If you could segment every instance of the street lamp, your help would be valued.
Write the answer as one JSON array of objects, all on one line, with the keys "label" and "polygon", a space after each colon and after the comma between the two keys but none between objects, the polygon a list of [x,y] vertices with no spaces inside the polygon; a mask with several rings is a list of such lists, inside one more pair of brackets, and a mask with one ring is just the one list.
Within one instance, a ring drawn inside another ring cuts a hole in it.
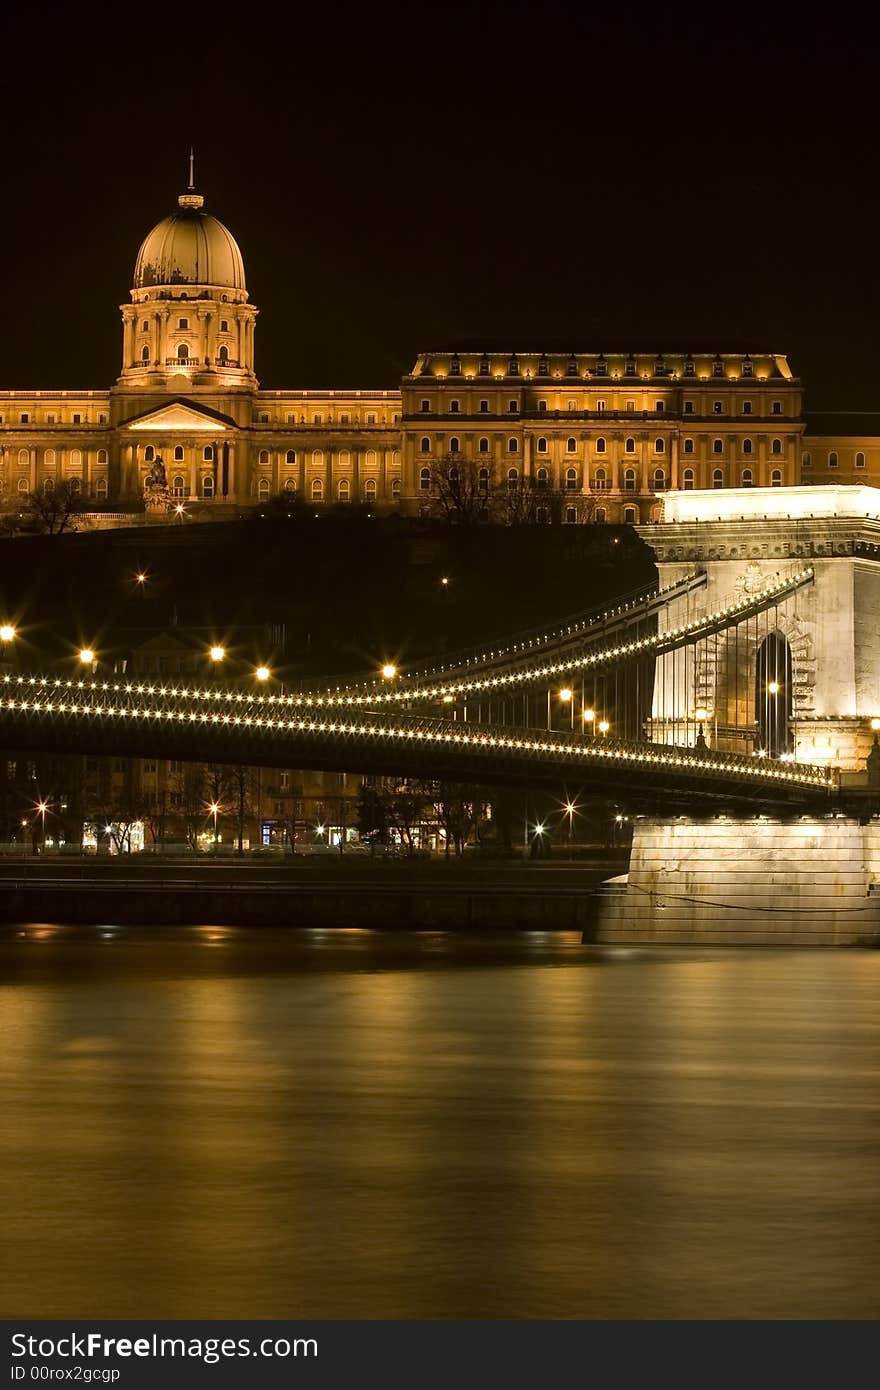
[{"label": "street lamp", "polygon": [[13,641],[16,635],[16,630],[14,626],[10,624],[0,625],[0,641],[7,643]]},{"label": "street lamp", "polygon": [[85,666],[90,666],[94,665],[96,659],[93,649],[85,647],[79,650],[78,656],[80,663]]},{"label": "street lamp", "polygon": [[37,803],[36,808],[41,817],[41,830],[42,850],[45,851],[46,842],[45,823],[45,817],[49,804],[42,800]]},{"label": "street lamp", "polygon": [[589,726],[589,732],[594,735],[595,729],[596,714],[594,709],[590,708],[582,709],[582,734],[587,732],[586,726]]},{"label": "street lamp", "polygon": [[258,681],[263,682],[269,680],[271,673],[269,668],[263,665],[256,667],[255,676]]},{"label": "street lamp", "polygon": [[603,736],[607,734],[610,728],[610,723],[606,720],[600,720],[598,726],[599,731]]},{"label": "street lamp", "polygon": [[223,661],[226,655],[225,648],[221,645],[213,645],[210,649],[209,653],[211,661],[215,663],[219,663]]},{"label": "street lamp", "polygon": [[774,680],[769,682],[767,687],[769,695],[778,695],[780,687],[777,681]]},{"label": "street lamp", "polygon": [[219,804],[215,800],[209,804],[209,810],[213,816],[213,829],[214,845],[213,852],[217,854],[218,834],[217,836],[218,816],[220,808]]},{"label": "street lamp", "polygon": [[391,680],[395,678],[397,674],[397,669],[396,665],[390,662],[386,662],[381,669],[381,674],[384,680]]},{"label": "street lamp", "polygon": [[870,720],[870,726],[871,730],[875,732],[880,731],[880,718],[875,717]]}]

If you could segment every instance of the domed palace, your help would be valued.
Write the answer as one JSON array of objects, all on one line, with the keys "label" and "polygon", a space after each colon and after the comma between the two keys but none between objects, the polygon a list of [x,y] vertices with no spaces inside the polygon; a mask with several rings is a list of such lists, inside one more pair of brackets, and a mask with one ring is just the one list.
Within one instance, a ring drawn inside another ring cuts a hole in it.
[{"label": "domed palace", "polygon": [[29,493],[51,492],[63,479],[83,492],[94,525],[113,526],[166,521],[176,510],[193,519],[229,518],[278,494],[297,494],[314,506],[353,503],[412,513],[431,513],[441,495],[469,473],[479,494],[518,506],[486,506],[485,515],[543,522],[650,522],[666,489],[783,486],[804,481],[880,483],[880,415],[804,415],[801,384],[782,353],[758,350],[755,344],[709,346],[600,342],[581,352],[576,344],[485,343],[449,345],[421,353],[396,390],[260,390],[255,371],[256,307],[249,301],[243,256],[235,239],[194,188],[191,162],[189,187],[144,239],[136,258],[129,302],[122,305],[122,370],[111,389],[0,391],[0,499],[5,510],[18,511]]}]

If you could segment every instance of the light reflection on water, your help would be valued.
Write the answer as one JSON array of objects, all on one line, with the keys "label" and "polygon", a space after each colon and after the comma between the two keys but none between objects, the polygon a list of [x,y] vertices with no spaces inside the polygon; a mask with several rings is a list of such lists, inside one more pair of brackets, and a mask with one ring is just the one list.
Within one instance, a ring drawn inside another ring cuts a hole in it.
[{"label": "light reflection on water", "polygon": [[246,931],[228,927],[125,929],[97,928],[0,928],[0,1163],[5,1255],[0,1267],[0,1316],[282,1317],[875,1317],[880,1274],[880,952],[602,951],[582,947],[578,935]]}]

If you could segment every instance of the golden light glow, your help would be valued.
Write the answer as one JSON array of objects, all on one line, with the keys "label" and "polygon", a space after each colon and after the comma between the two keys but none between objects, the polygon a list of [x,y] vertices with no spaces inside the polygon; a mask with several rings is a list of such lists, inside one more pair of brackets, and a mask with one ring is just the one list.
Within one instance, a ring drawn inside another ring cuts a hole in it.
[{"label": "golden light glow", "polygon": [[559,697],[560,701],[567,703],[571,701],[573,692],[570,688],[565,687],[559,690]]},{"label": "golden light glow", "polygon": [[702,707],[698,707],[694,712],[694,716],[699,722],[708,719],[708,710]]},{"label": "golden light glow", "polygon": [[595,711],[591,708],[588,708],[583,711],[583,718],[584,722],[591,723],[595,721],[596,717]]},{"label": "golden light glow", "polygon": [[219,804],[215,802],[211,802],[209,806],[209,811],[215,815],[219,812],[220,808]]},{"label": "golden light glow", "polygon": [[262,665],[257,667],[255,672],[257,680],[262,681],[267,681],[270,677],[270,671],[268,667]]},{"label": "golden light glow", "polygon": [[605,734],[610,730],[610,723],[606,720],[601,720],[598,726],[600,733]]},{"label": "golden light glow", "polygon": [[212,661],[216,663],[224,660],[226,654],[224,646],[219,645],[215,645],[210,648],[210,657]]},{"label": "golden light glow", "polygon": [[876,731],[880,730],[880,718],[875,717],[871,719],[870,724],[872,731]]},{"label": "golden light glow", "polygon": [[84,648],[79,651],[79,659],[82,664],[89,665],[95,661],[95,654],[93,650],[88,648]]},{"label": "golden light glow", "polygon": [[0,641],[7,642],[14,640],[16,634],[16,630],[14,626],[7,624],[3,624],[0,628]]},{"label": "golden light glow", "polygon": [[767,689],[769,694],[774,695],[778,694],[780,689],[779,683],[775,681],[772,681],[768,683]]},{"label": "golden light glow", "polygon": [[175,511],[177,515],[183,515],[185,511],[185,507],[182,503],[178,503],[175,507]]},{"label": "golden light glow", "polygon": [[136,582],[141,585],[145,584],[147,580],[147,574],[142,571],[136,574]]},{"label": "golden light glow", "polygon": [[382,677],[387,680],[393,679],[397,674],[397,669],[395,665],[389,662],[384,664],[381,669]]},{"label": "golden light glow", "polygon": [[42,802],[37,803],[36,809],[39,813],[44,814],[48,809],[48,803]]}]

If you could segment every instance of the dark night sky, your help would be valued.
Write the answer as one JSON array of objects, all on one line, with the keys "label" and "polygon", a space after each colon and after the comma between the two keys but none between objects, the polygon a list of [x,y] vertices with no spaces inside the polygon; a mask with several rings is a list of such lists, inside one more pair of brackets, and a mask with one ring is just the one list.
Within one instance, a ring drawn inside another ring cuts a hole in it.
[{"label": "dark night sky", "polygon": [[0,345],[0,386],[108,386],[119,370],[118,304],[126,298],[139,241],[182,192],[189,142],[197,146],[197,185],[242,245],[251,296],[260,307],[256,363],[263,386],[394,385],[420,349],[467,337],[598,350],[603,341],[743,342],[788,352],[807,385],[811,408],[877,408],[878,337],[877,29],[852,28],[852,10],[822,24],[787,6],[716,7],[706,22],[694,16],[706,7],[630,7],[628,16],[605,17],[585,4],[316,7],[286,20],[260,4],[148,7],[122,19],[97,6],[22,13],[3,19],[2,243],[6,329]]}]

